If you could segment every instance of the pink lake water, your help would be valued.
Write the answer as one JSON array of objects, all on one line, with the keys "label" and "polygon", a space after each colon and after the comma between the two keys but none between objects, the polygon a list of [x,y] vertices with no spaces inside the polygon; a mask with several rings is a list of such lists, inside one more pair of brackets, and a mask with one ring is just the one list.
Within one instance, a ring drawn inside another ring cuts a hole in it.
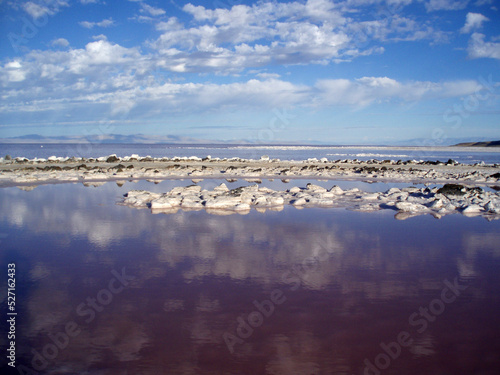
[{"label": "pink lake water", "polygon": [[[16,265],[16,374],[264,374],[337,375],[380,374],[500,374],[500,222],[453,215],[438,220],[426,215],[399,222],[389,210],[365,214],[346,210],[285,207],[282,212],[255,212],[245,215],[214,216],[203,211],[153,215],[148,209],[135,209],[118,205],[121,195],[132,189],[166,191],[175,186],[188,185],[190,181],[166,181],[156,185],[143,181],[118,187],[114,182],[95,188],[75,184],[45,185],[26,192],[16,188],[0,188],[0,258],[4,274],[0,280],[2,295],[2,322],[6,320],[7,263]],[[0,341],[6,349],[8,325],[1,324]],[[9,369],[3,354],[0,363],[7,374]],[[364,185],[363,189],[376,189],[378,184]],[[275,189],[280,182],[267,183]],[[221,182],[204,180],[205,185]]]}]

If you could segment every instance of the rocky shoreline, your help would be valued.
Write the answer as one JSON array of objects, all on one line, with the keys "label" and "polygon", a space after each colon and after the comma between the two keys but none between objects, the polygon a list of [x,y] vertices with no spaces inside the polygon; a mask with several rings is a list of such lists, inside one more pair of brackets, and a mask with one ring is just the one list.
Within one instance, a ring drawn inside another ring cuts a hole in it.
[{"label": "rocky shoreline", "polygon": [[[117,185],[129,181],[146,180],[154,182],[171,179],[190,179],[195,184],[205,179],[224,179],[230,183],[240,179],[258,184],[230,190],[224,183],[211,190],[203,190],[199,184],[175,188],[163,194],[133,190],[127,193],[121,204],[141,208],[149,207],[154,212],[172,213],[178,210],[204,210],[215,214],[248,213],[252,208],[262,212],[266,210],[282,210],[286,204],[297,208],[312,207],[334,207],[365,211],[388,209],[396,211],[396,219],[402,219],[428,213],[438,218],[455,212],[470,216],[483,216],[489,220],[500,218],[500,165],[472,164],[461,164],[454,161],[378,160],[345,160],[311,159],[300,161],[284,161],[263,156],[258,160],[236,158],[224,159],[207,157],[203,158],[193,157],[155,158],[135,155],[124,157],[110,155],[97,158],[65,158],[52,156],[46,159],[0,158],[0,187],[17,186],[27,191],[40,184],[65,183],[81,183],[86,186],[98,186],[108,181],[116,181]],[[344,190],[337,186],[328,189],[312,184],[302,187],[296,186],[284,191],[277,191],[258,185],[264,179],[277,179],[287,183],[295,179],[406,183],[411,184],[444,185],[443,187],[423,187],[392,188],[384,192],[365,192],[358,189]]]},{"label": "rocky shoreline", "polygon": [[179,210],[205,210],[210,214],[225,215],[234,213],[247,214],[253,208],[260,212],[264,212],[268,209],[278,211],[283,210],[285,205],[291,205],[297,208],[314,207],[325,207],[344,208],[361,211],[373,211],[388,209],[396,211],[395,218],[401,220],[424,214],[430,214],[437,218],[450,214],[460,213],[466,216],[482,216],[489,220],[500,219],[500,193],[484,191],[480,188],[470,188],[456,184],[447,184],[440,188],[392,188],[384,192],[365,192],[356,188],[345,191],[336,185],[329,189],[309,183],[306,187],[293,187],[284,191],[278,191],[256,185],[241,187],[231,190],[223,183],[211,190],[204,190],[198,185],[174,188],[166,193],[157,193],[140,190],[132,190],[125,195],[121,204],[138,208],[150,208],[153,213],[175,213]]},{"label": "rocky shoreline", "polygon": [[298,178],[337,180],[358,180],[372,182],[437,183],[435,184],[456,183],[467,185],[495,186],[500,183],[500,164],[491,165],[479,164],[471,165],[458,163],[452,160],[444,162],[435,161],[397,160],[371,160],[367,161],[347,160],[310,159],[301,161],[284,161],[263,156],[258,160],[250,160],[238,158],[222,159],[208,156],[204,158],[192,157],[156,158],[134,155],[125,157],[109,156],[95,158],[65,158],[52,156],[47,159],[7,158],[0,158],[0,187],[23,186],[67,182],[95,183],[106,181],[185,179],[199,181],[205,178],[235,179],[242,178],[255,181],[266,178],[277,178],[287,180]]}]

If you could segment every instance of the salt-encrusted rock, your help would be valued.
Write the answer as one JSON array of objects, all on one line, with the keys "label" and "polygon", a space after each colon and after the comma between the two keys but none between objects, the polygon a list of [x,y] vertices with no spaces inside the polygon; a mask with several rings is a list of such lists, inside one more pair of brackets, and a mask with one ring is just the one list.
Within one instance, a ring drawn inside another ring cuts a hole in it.
[{"label": "salt-encrusted rock", "polygon": [[264,193],[268,194],[275,193],[275,191],[269,188],[265,187],[259,187],[258,190],[260,193]]},{"label": "salt-encrusted rock", "polygon": [[242,203],[240,197],[226,196],[219,196],[212,199],[210,199],[205,202],[205,207],[210,208],[231,208],[236,206],[237,205]]},{"label": "salt-encrusted rock", "polygon": [[267,198],[268,203],[270,206],[274,206],[283,205],[284,203],[284,198],[280,196],[271,196]]},{"label": "salt-encrusted rock", "polygon": [[125,198],[124,203],[135,206],[145,206],[151,202],[151,201],[160,197],[160,194],[143,191],[134,190],[127,193]]},{"label": "salt-encrusted rock", "polygon": [[326,192],[316,193],[315,196],[320,199],[327,199],[332,200],[333,197],[334,199],[337,195],[332,192],[328,192],[328,191]]},{"label": "salt-encrusted rock", "polygon": [[260,197],[256,197],[254,201],[252,203],[255,205],[262,205],[266,206],[268,205],[267,198],[264,196],[258,196]]},{"label": "salt-encrusted rock", "polygon": [[322,198],[318,195],[316,195],[306,200],[308,205],[319,206],[328,207],[326,206],[331,206],[333,205],[333,201],[332,199]]},{"label": "salt-encrusted rock", "polygon": [[466,207],[465,207],[462,212],[463,214],[476,213],[481,212],[482,210],[482,208],[478,205],[471,205]]},{"label": "salt-encrusted rock", "polygon": [[411,212],[422,211],[426,209],[426,207],[420,204],[413,203],[407,202],[396,202],[395,207],[401,211],[406,212]]},{"label": "salt-encrusted rock", "polygon": [[299,199],[292,200],[290,203],[295,206],[298,206],[305,205],[307,202],[305,198],[297,198]]},{"label": "salt-encrusted rock", "polygon": [[399,193],[402,191],[398,188],[391,188],[384,194],[389,195],[397,193]]},{"label": "salt-encrusted rock", "polygon": [[128,197],[134,197],[139,195],[148,194],[152,194],[148,192],[143,190],[132,190],[130,191],[123,196]]},{"label": "salt-encrusted rock", "polygon": [[251,209],[251,206],[249,204],[245,203],[241,203],[234,206],[234,210],[239,211],[246,211]]},{"label": "salt-encrusted rock", "polygon": [[243,188],[245,192],[255,192],[260,190],[259,185],[255,184],[256,185],[250,185]]},{"label": "salt-encrusted rock", "polygon": [[197,194],[201,192],[201,186],[197,185],[191,185],[186,187],[185,187],[181,193],[181,195],[193,194]]},{"label": "salt-encrusted rock", "polygon": [[489,201],[485,206],[485,210],[488,212],[498,214],[500,213],[500,208],[497,206],[491,201]]},{"label": "salt-encrusted rock", "polygon": [[333,193],[335,194],[338,195],[345,193],[344,192],[339,186],[335,185],[329,190],[327,191]]},{"label": "salt-encrusted rock", "polygon": [[151,209],[158,209],[171,208],[175,206],[172,204],[170,199],[158,198],[160,199],[158,199],[151,201],[150,205]]},{"label": "salt-encrusted rock", "polygon": [[317,192],[325,192],[328,190],[323,187],[317,185],[311,184],[313,183],[309,183],[306,185],[306,189],[310,191]]},{"label": "salt-encrusted rock", "polygon": [[281,210],[284,204],[290,204],[297,208],[316,206],[325,207],[343,207],[357,210],[370,211],[393,207],[399,211],[397,219],[409,218],[417,215],[429,213],[437,217],[461,211],[464,215],[473,216],[480,215],[490,218],[500,213],[500,194],[483,191],[477,188],[466,188],[465,194],[461,195],[451,194],[447,196],[438,192],[438,188],[418,188],[390,189],[385,193],[364,192],[356,188],[344,192],[339,187],[335,186],[328,191],[317,185],[309,184],[306,188],[294,187],[286,191],[276,191],[269,188],[256,185],[244,186],[229,190],[224,183],[211,190],[203,190],[197,185],[192,185],[185,187],[176,187],[164,194],[135,190],[130,191],[124,200],[124,204],[136,207],[150,207],[155,210],[167,210],[180,207],[185,209],[230,210],[240,210],[247,211],[252,207],[258,208],[260,213],[274,206]]},{"label": "salt-encrusted rock", "polygon": [[181,203],[180,206],[183,208],[196,209],[200,209],[205,208],[200,200],[197,200],[184,198]]},{"label": "salt-encrusted rock", "polygon": [[225,192],[229,191],[228,187],[223,183],[221,183],[221,184],[213,189],[215,191],[220,191]]},{"label": "salt-encrusted rock", "polygon": [[435,209],[439,209],[443,207],[444,205],[444,203],[442,199],[436,199],[431,203],[430,208]]},{"label": "salt-encrusted rock", "polygon": [[452,212],[456,210],[457,208],[458,207],[450,203],[447,203],[445,206],[440,209],[439,209],[438,213],[444,214]]}]

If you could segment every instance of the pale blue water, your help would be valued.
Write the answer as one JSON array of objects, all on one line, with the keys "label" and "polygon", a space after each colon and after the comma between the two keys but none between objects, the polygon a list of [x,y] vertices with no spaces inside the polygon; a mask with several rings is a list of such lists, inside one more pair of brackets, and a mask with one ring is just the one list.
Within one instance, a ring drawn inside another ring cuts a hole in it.
[{"label": "pale blue water", "polygon": [[209,155],[213,157],[226,158],[237,157],[251,159],[258,159],[263,155],[284,160],[302,160],[310,158],[327,158],[331,160],[355,159],[362,160],[376,159],[381,160],[438,160],[446,162],[450,158],[462,163],[472,164],[483,162],[487,164],[500,163],[500,148],[464,148],[448,147],[434,148],[412,147],[338,146],[263,146],[213,145],[170,145],[160,144],[156,145],[134,144],[109,144],[89,143],[82,144],[0,144],[0,156],[8,154],[14,157],[22,156],[29,158],[46,158],[52,155],[66,157],[76,156],[83,157],[96,157],[116,154],[123,157],[133,154],[156,157],[192,156],[203,157]]}]

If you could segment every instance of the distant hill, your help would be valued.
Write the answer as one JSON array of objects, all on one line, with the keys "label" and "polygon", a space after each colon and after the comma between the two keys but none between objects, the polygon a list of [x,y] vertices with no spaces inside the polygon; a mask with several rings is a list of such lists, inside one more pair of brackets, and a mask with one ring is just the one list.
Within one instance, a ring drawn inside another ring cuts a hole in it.
[{"label": "distant hill", "polygon": [[454,147],[500,147],[500,140],[496,141],[482,142],[469,142],[459,143],[452,146]]}]

